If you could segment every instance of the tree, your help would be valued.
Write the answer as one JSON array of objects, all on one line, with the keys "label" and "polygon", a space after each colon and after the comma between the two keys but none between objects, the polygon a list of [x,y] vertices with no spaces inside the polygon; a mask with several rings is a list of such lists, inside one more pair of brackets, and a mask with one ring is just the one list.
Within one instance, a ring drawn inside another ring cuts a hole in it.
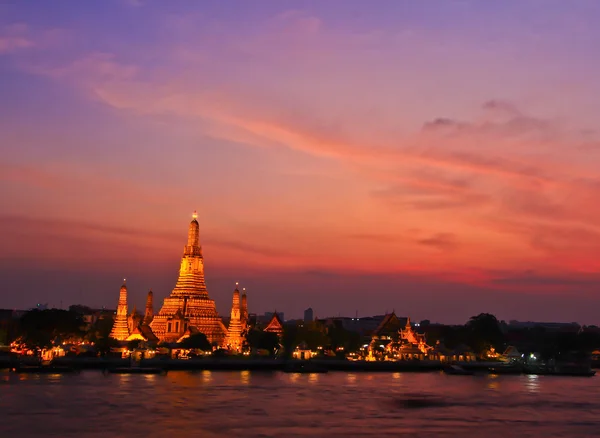
[{"label": "tree", "polygon": [[107,336],[107,337],[100,338],[94,342],[94,347],[97,353],[102,356],[110,353],[111,348],[116,348],[120,346],[120,342],[115,339]]},{"label": "tree", "polygon": [[200,332],[193,334],[186,338],[181,342],[181,346],[186,349],[196,349],[204,351],[211,351],[212,347],[205,334]]},{"label": "tree", "polygon": [[343,348],[343,350],[347,352],[356,351],[360,348],[361,344],[361,337],[359,333],[347,330],[340,326],[335,325],[328,328],[327,333],[330,342],[330,346],[333,350],[337,350],[339,348]]},{"label": "tree", "polygon": [[261,350],[268,350],[270,355],[274,355],[280,346],[279,337],[276,333],[269,332],[265,332],[259,329],[254,328],[254,329],[248,331],[246,336],[246,340],[248,344],[252,349]]},{"label": "tree", "polygon": [[114,322],[113,315],[108,312],[105,312],[100,316],[92,326],[85,337],[91,342],[96,343],[102,339],[108,338],[112,329]]},{"label": "tree", "polygon": [[41,347],[39,348],[48,347],[57,342],[80,340],[84,334],[83,330],[84,324],[82,317],[78,313],[59,309],[38,310],[34,309],[24,314],[20,320],[20,335],[29,348]]},{"label": "tree", "polygon": [[500,324],[494,315],[486,313],[482,313],[478,315],[471,317],[465,326],[466,332],[465,334],[468,345],[481,355],[491,347],[494,347],[497,351],[501,351],[505,345],[505,337],[500,328]]}]

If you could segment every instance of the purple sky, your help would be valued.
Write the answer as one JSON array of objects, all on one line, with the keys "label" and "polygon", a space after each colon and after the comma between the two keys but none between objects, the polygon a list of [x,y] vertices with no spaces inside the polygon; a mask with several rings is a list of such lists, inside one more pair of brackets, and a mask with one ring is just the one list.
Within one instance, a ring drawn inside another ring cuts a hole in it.
[{"label": "purple sky", "polygon": [[600,112],[599,1],[377,1],[273,1],[245,2],[115,0],[103,2],[0,2],[0,288],[0,307],[25,308],[43,302],[115,307],[122,278],[127,276],[132,305],[143,306],[145,293],[152,287],[157,307],[174,286],[191,212],[198,209],[209,291],[221,314],[227,315],[235,281],[248,288],[250,312],[279,310],[294,318],[310,305],[318,316],[379,314],[394,309],[399,314],[445,322],[462,322],[478,312],[493,312],[500,318],[600,323],[596,310],[600,305],[600,135],[597,129]]}]

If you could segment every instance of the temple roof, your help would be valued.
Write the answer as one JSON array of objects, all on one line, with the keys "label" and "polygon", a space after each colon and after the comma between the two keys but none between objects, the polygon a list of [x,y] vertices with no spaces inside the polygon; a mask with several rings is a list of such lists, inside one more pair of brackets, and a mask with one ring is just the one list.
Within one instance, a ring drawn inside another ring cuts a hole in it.
[{"label": "temple roof", "polygon": [[385,315],[383,319],[373,333],[374,335],[378,336],[384,333],[397,333],[401,326],[401,322],[395,314],[395,312]]},{"label": "temple roof", "polygon": [[147,325],[142,325],[139,329],[142,335],[145,339],[149,341],[156,342],[159,340],[157,336],[153,333],[152,329]]},{"label": "temple roof", "polygon": [[275,332],[275,331],[279,332],[283,331],[283,323],[280,318],[276,311],[274,312],[272,317],[265,328],[264,327],[263,331],[271,331]]}]

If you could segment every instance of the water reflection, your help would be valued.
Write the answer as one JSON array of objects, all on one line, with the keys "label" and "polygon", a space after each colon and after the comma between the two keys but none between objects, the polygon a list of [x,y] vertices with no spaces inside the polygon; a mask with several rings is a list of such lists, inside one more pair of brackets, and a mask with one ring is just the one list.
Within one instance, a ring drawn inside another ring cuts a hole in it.
[{"label": "water reflection", "polygon": [[393,373],[392,378],[395,379],[400,379],[401,377],[401,373],[397,372],[395,373]]},{"label": "water reflection", "polygon": [[525,384],[525,388],[526,388],[528,392],[535,393],[539,392],[539,388],[540,384],[538,375],[531,375],[531,374],[526,376]]},{"label": "water reflection", "polygon": [[497,375],[493,374],[489,374],[488,377],[487,388],[491,390],[497,390],[499,387],[499,380]]},{"label": "water reflection", "polygon": [[[503,438],[507,436],[582,437],[595,436],[600,428],[600,400],[589,395],[600,392],[600,378],[581,379],[539,376],[467,376],[454,378],[438,373],[365,374],[337,372],[318,374],[231,372],[170,372],[166,375],[103,376],[100,372],[84,371],[77,375],[64,375],[60,378],[0,373],[0,378],[5,381],[0,388],[0,437],[29,436],[60,437],[80,435],[87,437],[128,436],[160,437],[174,435],[178,436],[225,437],[239,436],[258,437],[358,436],[374,438],[384,436],[482,436]],[[104,426],[100,429],[90,428],[100,417]],[[410,402],[402,404],[397,401],[402,398]]]},{"label": "water reflection", "polygon": [[287,374],[290,381],[293,383],[297,382],[300,376],[300,374],[296,373],[289,373],[291,374]]}]

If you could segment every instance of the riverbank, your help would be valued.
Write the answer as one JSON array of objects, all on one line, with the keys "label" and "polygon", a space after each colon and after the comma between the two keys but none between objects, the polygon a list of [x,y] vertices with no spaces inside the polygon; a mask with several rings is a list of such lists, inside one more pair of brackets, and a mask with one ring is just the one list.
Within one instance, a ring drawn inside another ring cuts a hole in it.
[{"label": "riverbank", "polygon": [[[304,361],[268,358],[222,357],[207,357],[186,360],[158,358],[142,360],[134,365],[138,367],[156,369],[167,371],[199,371],[203,370],[216,371],[258,371],[263,372],[286,371]],[[449,365],[438,361],[417,360],[409,361],[352,361],[336,359],[311,359],[310,366],[322,371],[363,372],[428,372],[441,371]],[[467,372],[481,374],[530,374],[585,375],[589,374],[578,369],[570,372],[550,370],[527,370],[523,367],[507,365],[499,362],[479,361],[455,363]],[[62,357],[54,360],[51,365],[58,369],[87,370],[101,370],[121,368],[129,368],[132,364],[129,359],[115,358],[73,357]],[[9,369],[39,365],[38,361],[34,358],[5,357],[0,357],[0,368]]]},{"label": "riverbank", "polygon": [[[160,368],[166,370],[191,370],[232,371],[236,370],[243,371],[283,371],[289,363],[289,360],[268,358],[229,358],[204,358],[183,360],[179,359],[149,359],[140,361],[139,366],[143,367]],[[352,361],[332,359],[310,361],[315,365],[330,371],[367,372],[425,372],[442,370],[444,366],[441,362],[432,361],[369,362],[363,361]],[[83,369],[101,369],[123,367],[128,367],[131,363],[129,359],[113,358],[62,357],[54,360],[52,364],[56,366]],[[15,368],[18,364],[27,365],[35,365],[35,359],[27,358],[23,360],[13,357],[9,359],[0,360],[0,368]]]}]

